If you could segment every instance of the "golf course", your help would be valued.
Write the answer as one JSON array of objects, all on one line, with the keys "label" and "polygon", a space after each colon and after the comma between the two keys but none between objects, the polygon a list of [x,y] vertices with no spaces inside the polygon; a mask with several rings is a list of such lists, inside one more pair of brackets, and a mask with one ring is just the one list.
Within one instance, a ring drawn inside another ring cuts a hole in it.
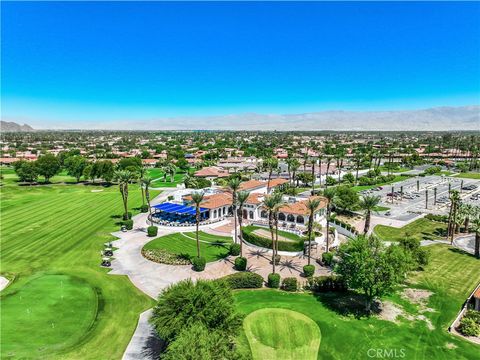
[{"label": "golf course", "polygon": [[[108,270],[100,267],[100,253],[105,242],[115,240],[109,233],[119,229],[118,222],[122,213],[122,200],[117,186],[106,187],[80,184],[63,184],[66,179],[72,182],[74,178],[57,180],[53,177],[51,185],[19,186],[11,169],[2,168],[1,209],[1,274],[10,280],[9,286],[1,292],[2,312],[1,320],[2,340],[0,358],[5,359],[13,358],[86,359],[120,359],[135,329],[139,314],[152,306],[153,300],[136,289],[127,277],[108,275]],[[134,214],[142,203],[140,189],[133,183],[130,187],[129,207]],[[152,192],[153,197],[159,192]]]}]

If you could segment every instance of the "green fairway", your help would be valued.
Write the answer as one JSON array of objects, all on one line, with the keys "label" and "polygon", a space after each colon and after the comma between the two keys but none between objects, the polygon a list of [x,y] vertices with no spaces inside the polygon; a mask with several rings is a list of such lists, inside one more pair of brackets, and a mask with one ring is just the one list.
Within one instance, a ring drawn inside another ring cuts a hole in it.
[{"label": "green fairway", "polygon": [[[7,357],[42,357],[50,354],[52,350],[57,351],[67,349],[78,342],[88,331],[93,324],[97,314],[98,300],[95,290],[86,282],[77,278],[66,275],[43,275],[30,281],[20,288],[18,293],[11,293],[2,299],[2,315],[1,319],[2,337],[2,354]],[[38,329],[42,336],[32,336],[32,329]]]},{"label": "green fairway", "polygon": [[[153,240],[145,245],[143,249],[145,250],[162,249],[174,254],[180,255],[184,255],[189,257],[193,257],[197,255],[197,248],[195,232],[190,232],[186,233],[178,233],[166,235]],[[213,235],[200,231],[199,234],[201,256],[205,257],[207,262],[215,261],[223,258],[227,256],[229,252],[229,245],[232,241],[232,238]]]},{"label": "green fairway", "polygon": [[[18,186],[9,173],[1,189],[1,237],[0,272],[14,281],[1,293],[2,307],[2,321],[1,358],[24,358],[27,351],[33,354],[48,354],[48,358],[87,359],[117,359],[121,357],[135,329],[139,314],[153,305],[153,300],[136,289],[125,276],[108,275],[108,270],[100,267],[100,252],[104,243],[114,239],[109,233],[119,229],[118,218],[122,212],[122,202],[117,186],[106,188],[97,186],[73,185]],[[141,206],[141,193],[136,185],[130,185],[129,209]],[[29,306],[35,311],[31,322],[27,322],[24,316],[19,324],[18,310]],[[65,277],[63,290],[56,288],[57,278],[52,279],[49,274]],[[52,323],[64,327],[62,331],[46,330]],[[65,291],[63,301],[57,304],[59,291]],[[61,319],[68,309],[76,313]],[[89,295],[94,289],[95,301]],[[38,297],[31,296],[32,292],[38,293]],[[77,321],[75,327],[69,321]],[[18,334],[13,334],[11,329],[15,329]],[[95,317],[92,326],[92,313]],[[27,325],[29,333],[25,335]],[[26,297],[33,298],[27,302]],[[153,191],[152,196],[159,194]]]},{"label": "green fairway", "polygon": [[401,228],[397,228],[383,225],[376,225],[373,232],[384,241],[398,241],[406,237],[414,238],[420,240],[432,240],[445,239],[445,233],[447,226],[447,224],[436,222],[423,218],[415,221]]},{"label": "green fairway", "polygon": [[320,331],[316,323],[307,316],[292,310],[267,308],[258,310],[251,313],[244,319],[243,327],[250,345],[253,359],[292,359],[290,360],[300,359],[307,360],[316,359],[320,344],[321,336]]},{"label": "green fairway", "polygon": [[148,170],[148,174],[153,180],[151,187],[176,187],[177,185],[182,183],[184,179],[186,174],[182,171],[178,169],[176,174],[174,176],[174,181],[172,182],[170,181],[170,177],[167,173],[167,175],[164,182],[164,173],[161,169],[157,168],[153,168]]},{"label": "green fairway", "polygon": [[[234,292],[238,310],[247,316],[261,309],[271,308],[286,309],[301,313],[313,320],[321,330],[321,343],[317,359],[369,359],[369,349],[396,349],[397,353],[404,352],[404,359],[439,359],[443,360],[460,359],[478,359],[479,346],[447,333],[447,328],[456,316],[466,298],[480,281],[480,262],[472,256],[457,251],[445,245],[434,245],[430,247],[432,254],[431,262],[424,272],[412,274],[409,278],[409,286],[434,292],[426,305],[433,311],[420,312],[418,306],[403,299],[397,294],[386,299],[403,306],[410,316],[424,315],[433,325],[433,329],[429,328],[424,320],[409,320],[404,317],[398,318],[396,323],[375,317],[357,317],[354,312],[344,311],[352,307],[349,294],[333,293],[324,293],[316,295],[305,293],[290,293],[274,290],[241,290]],[[256,357],[255,346],[249,346],[248,333],[242,333],[238,340],[238,346],[242,349],[250,348],[255,359],[263,357]],[[272,328],[279,326],[277,322],[271,321],[267,318],[263,321],[272,323]],[[262,332],[276,332],[275,328]]]},{"label": "green fairway", "polygon": [[466,173],[461,173],[455,176],[455,177],[462,178],[473,179],[480,180],[480,173],[476,172],[468,172]]}]

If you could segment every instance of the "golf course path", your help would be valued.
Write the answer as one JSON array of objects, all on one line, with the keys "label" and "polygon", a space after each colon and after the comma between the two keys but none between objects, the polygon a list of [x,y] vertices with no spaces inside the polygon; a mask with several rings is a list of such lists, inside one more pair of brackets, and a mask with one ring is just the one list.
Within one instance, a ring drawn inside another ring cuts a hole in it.
[{"label": "golf course path", "polygon": [[1,291],[8,285],[9,281],[8,279],[2,276],[0,276],[0,291]]}]

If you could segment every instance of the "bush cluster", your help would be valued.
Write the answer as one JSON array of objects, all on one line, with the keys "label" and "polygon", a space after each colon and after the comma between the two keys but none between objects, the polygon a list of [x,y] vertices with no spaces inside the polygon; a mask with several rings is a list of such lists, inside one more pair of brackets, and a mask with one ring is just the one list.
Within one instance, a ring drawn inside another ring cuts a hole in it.
[{"label": "bush cluster", "polygon": [[247,259],[244,257],[240,257],[236,258],[234,263],[235,265],[235,269],[239,271],[245,271],[247,266]]},{"label": "bush cluster", "polygon": [[335,219],[331,219],[331,223],[332,222],[338,225],[355,234],[358,234],[358,232],[356,228],[350,224],[342,221],[338,219],[334,218]]},{"label": "bush cluster", "polygon": [[250,272],[240,272],[236,273],[220,278],[224,281],[233,289],[240,289],[257,288],[261,288],[263,285],[264,279],[258,274]]},{"label": "bush cluster", "polygon": [[230,255],[234,256],[238,256],[240,253],[240,244],[232,243],[230,246],[229,251]]},{"label": "bush cluster", "polygon": [[470,336],[480,336],[480,311],[470,310],[466,312],[466,313],[460,322],[458,329],[463,335]]},{"label": "bush cluster", "polygon": [[191,262],[193,266],[193,270],[199,272],[203,271],[205,269],[206,263],[206,259],[203,257],[196,257],[196,256],[191,259]]},{"label": "bush cluster", "polygon": [[149,226],[147,229],[148,236],[151,237],[157,236],[158,232],[158,227],[154,226]]},{"label": "bush cluster", "polygon": [[133,228],[133,220],[129,219],[130,220],[124,220],[123,222],[123,226],[124,224],[127,230],[132,230]]},{"label": "bush cluster", "polygon": [[330,276],[321,276],[310,278],[308,279],[307,288],[314,292],[337,291],[344,291],[348,289],[341,277],[332,275]]},{"label": "bush cluster", "polygon": [[428,214],[425,216],[425,220],[426,219],[433,221],[439,222],[448,223],[448,217],[449,216],[445,215]]},{"label": "bush cluster", "polygon": [[127,220],[131,219],[132,218],[132,214],[133,213],[129,212],[127,213],[127,217],[124,213],[122,216],[124,221]]},{"label": "bush cluster", "polygon": [[[255,234],[248,229],[244,228],[242,230],[242,235],[244,240],[254,245],[266,248],[272,248],[272,243],[271,239],[259,236]],[[278,250],[283,251],[289,251],[291,252],[302,251],[304,247],[304,240],[306,240],[302,238],[297,241],[278,241]]]},{"label": "bush cluster", "polygon": [[423,172],[427,175],[432,175],[441,172],[442,169],[441,166],[433,166],[428,168]]},{"label": "bush cluster", "polygon": [[281,288],[286,291],[293,292],[297,291],[298,287],[297,279],[294,277],[288,277],[284,279],[283,279]]},{"label": "bush cluster", "polygon": [[303,270],[304,276],[308,278],[309,277],[313,276],[315,271],[315,266],[313,265],[305,265],[304,267],[303,265]]},{"label": "bush cluster", "polygon": [[143,213],[147,213],[149,209],[148,205],[144,204],[146,205],[142,205],[140,209],[141,212]]},{"label": "bush cluster", "polygon": [[186,265],[191,264],[191,261],[186,257],[171,253],[166,250],[162,249],[152,249],[146,250],[142,249],[142,255],[149,260],[159,263],[171,265]]},{"label": "bush cluster", "polygon": [[322,254],[322,263],[327,266],[331,266],[333,263],[333,256],[334,256],[332,252],[325,252],[323,253]]},{"label": "bush cluster", "polygon": [[272,273],[268,275],[268,279],[267,283],[268,287],[273,288],[279,288],[280,284],[280,275],[276,273],[274,274]]},{"label": "bush cluster", "polygon": [[383,176],[385,175],[376,176],[376,177],[363,176],[358,179],[359,185],[365,186],[368,185],[373,185],[391,182],[395,179],[395,175],[390,174],[390,175]]}]

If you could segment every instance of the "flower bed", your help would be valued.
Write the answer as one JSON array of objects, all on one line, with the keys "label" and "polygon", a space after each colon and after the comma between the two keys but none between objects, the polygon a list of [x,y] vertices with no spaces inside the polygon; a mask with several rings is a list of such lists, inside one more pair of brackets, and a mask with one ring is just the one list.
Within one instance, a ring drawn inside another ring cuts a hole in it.
[{"label": "flower bed", "polygon": [[150,249],[148,250],[142,249],[142,255],[149,260],[154,262],[171,265],[188,265],[192,262],[188,259],[186,257],[171,253],[163,249]]}]

